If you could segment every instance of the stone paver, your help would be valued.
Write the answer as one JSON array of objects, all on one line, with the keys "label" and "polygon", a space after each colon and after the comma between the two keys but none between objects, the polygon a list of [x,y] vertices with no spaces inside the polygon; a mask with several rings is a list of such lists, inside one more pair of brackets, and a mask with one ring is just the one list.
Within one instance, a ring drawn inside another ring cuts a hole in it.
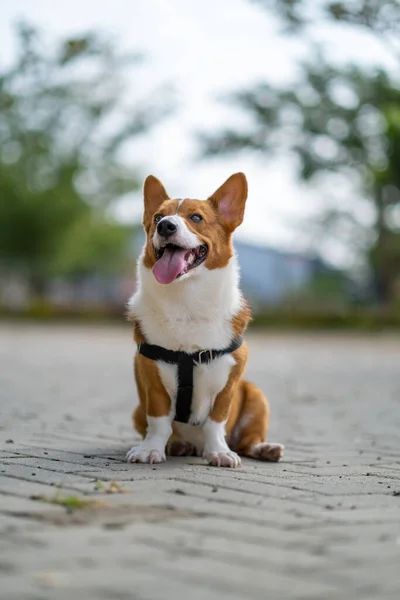
[{"label": "stone paver", "polygon": [[[263,387],[270,399],[272,414],[270,440],[286,444],[285,461],[279,464],[264,464],[247,460],[240,470],[221,470],[206,466],[201,459],[170,459],[163,465],[127,465],[123,456],[134,440],[130,417],[136,396],[131,369],[133,346],[129,327],[47,326],[0,326],[0,596],[2,600],[87,599],[244,599],[383,599],[400,598],[400,338],[391,335],[251,334],[248,376]],[[74,502],[83,498],[84,507],[73,511],[60,504],[67,498]]]}]

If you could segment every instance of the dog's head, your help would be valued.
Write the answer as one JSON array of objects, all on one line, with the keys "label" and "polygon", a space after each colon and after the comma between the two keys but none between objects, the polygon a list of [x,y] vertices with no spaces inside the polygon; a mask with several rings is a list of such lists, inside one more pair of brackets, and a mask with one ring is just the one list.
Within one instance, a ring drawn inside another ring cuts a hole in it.
[{"label": "dog's head", "polygon": [[247,182],[244,173],[235,173],[220,188],[206,200],[182,199],[170,199],[161,182],[151,175],[146,178],[144,185],[144,210],[143,225],[147,236],[143,260],[146,267],[151,268],[155,277],[159,283],[166,284],[198,275],[205,269],[214,269],[226,266],[233,253],[231,238],[233,231],[242,223],[247,195]]}]

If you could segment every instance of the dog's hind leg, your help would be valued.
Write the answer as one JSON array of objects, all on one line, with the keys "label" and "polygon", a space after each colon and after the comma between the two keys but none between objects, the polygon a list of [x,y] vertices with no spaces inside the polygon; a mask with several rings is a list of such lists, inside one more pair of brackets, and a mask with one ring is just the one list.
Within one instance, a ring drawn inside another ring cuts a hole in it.
[{"label": "dog's hind leg", "polygon": [[282,457],[284,446],[280,444],[267,443],[266,440],[269,427],[269,405],[267,399],[259,388],[248,381],[242,380],[241,384],[242,401],[240,414],[228,440],[230,446],[240,455],[264,461],[278,462]]},{"label": "dog's hind leg", "polygon": [[198,456],[198,452],[196,446],[190,442],[174,438],[172,435],[167,445],[167,456],[177,456],[181,457],[186,456]]},{"label": "dog's hind leg", "polygon": [[177,422],[173,422],[173,432],[167,444],[167,454],[170,456],[201,456],[204,445],[203,433],[200,427]]}]

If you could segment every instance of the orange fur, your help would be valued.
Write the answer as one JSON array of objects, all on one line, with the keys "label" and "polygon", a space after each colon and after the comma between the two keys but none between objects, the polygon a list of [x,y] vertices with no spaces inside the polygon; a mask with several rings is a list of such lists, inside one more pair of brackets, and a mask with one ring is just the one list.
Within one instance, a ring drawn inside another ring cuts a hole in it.
[{"label": "orange fur", "polygon": [[157,417],[166,416],[170,413],[171,407],[171,401],[161,381],[156,362],[136,353],[135,360],[135,377],[137,382],[138,394],[140,399],[140,403],[146,414],[151,417]]}]

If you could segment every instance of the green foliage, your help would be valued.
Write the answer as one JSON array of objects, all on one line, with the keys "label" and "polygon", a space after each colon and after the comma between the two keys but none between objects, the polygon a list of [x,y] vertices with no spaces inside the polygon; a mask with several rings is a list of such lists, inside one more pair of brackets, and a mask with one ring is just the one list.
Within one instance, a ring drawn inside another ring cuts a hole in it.
[{"label": "green foliage", "polygon": [[112,218],[112,209],[121,197],[137,189],[139,180],[137,173],[123,162],[123,152],[126,145],[148,129],[169,107],[147,101],[143,106],[127,104],[127,78],[141,59],[138,55],[119,54],[113,43],[97,34],[47,44],[43,35],[26,25],[20,25],[16,30],[17,54],[14,64],[0,71],[0,265],[10,270],[21,269],[39,284],[55,274],[72,274],[93,270],[108,270],[120,263],[131,233]]},{"label": "green foliage", "polygon": [[252,0],[271,12],[271,14],[279,16],[286,31],[293,33],[303,33],[310,25],[340,23],[367,30],[378,36],[383,43],[400,58],[399,36],[400,26],[400,18],[398,0],[347,0],[343,1],[321,0]]},{"label": "green foliage", "polygon": [[288,295],[279,305],[283,308],[287,308],[291,307],[297,311],[301,311],[313,309],[317,312],[322,303],[327,310],[328,306],[334,313],[339,308],[343,309],[349,306],[348,292],[349,284],[348,278],[340,271],[333,271],[320,272],[316,274],[308,285],[301,289]]},{"label": "green foliage", "polygon": [[88,274],[96,272],[110,273],[123,266],[123,259],[133,236],[133,229],[91,214],[81,218],[69,228],[62,245],[62,252],[59,253],[57,262],[54,262],[53,272],[60,272],[71,276]]},{"label": "green foliage", "polygon": [[[396,278],[400,275],[400,168],[400,81],[395,81],[385,72],[352,65],[341,68],[326,61],[321,52],[315,52],[313,57],[300,65],[298,79],[287,88],[279,88],[263,83],[245,91],[233,93],[230,100],[250,116],[252,124],[246,129],[229,128],[214,135],[200,138],[205,155],[233,153],[249,148],[269,156],[287,154],[295,156],[300,178],[319,186],[326,199],[326,207],[318,221],[325,234],[344,234],[347,243],[356,244],[373,271],[378,296],[383,302],[393,298]],[[366,0],[358,2],[341,2],[297,0],[259,0],[259,4],[279,15],[290,31],[307,36],[307,32],[322,21],[337,22],[366,30],[378,36],[385,32],[385,41],[397,58],[397,45],[400,38],[400,3],[388,0]],[[332,203],[331,189],[345,180],[350,183],[348,195],[339,207]],[[357,210],[364,201],[373,212],[373,224],[367,225],[358,219]]]}]

